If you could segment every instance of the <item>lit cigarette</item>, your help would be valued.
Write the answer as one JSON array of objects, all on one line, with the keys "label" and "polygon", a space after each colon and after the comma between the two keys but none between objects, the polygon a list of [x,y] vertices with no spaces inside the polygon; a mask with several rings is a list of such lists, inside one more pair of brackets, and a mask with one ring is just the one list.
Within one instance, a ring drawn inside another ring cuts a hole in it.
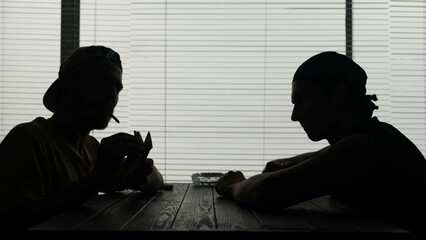
[{"label": "lit cigarette", "polygon": [[119,123],[121,122],[117,119],[119,118],[116,118],[112,113],[111,115],[112,119],[117,123]]}]

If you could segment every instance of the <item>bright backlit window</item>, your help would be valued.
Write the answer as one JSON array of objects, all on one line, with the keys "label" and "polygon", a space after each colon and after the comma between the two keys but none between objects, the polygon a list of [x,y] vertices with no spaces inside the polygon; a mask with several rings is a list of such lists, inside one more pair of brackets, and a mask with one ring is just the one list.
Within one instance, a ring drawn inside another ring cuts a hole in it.
[{"label": "bright backlit window", "polygon": [[[154,147],[150,155],[168,182],[190,182],[190,175],[196,172],[241,170],[248,176],[259,173],[267,161],[318,149],[325,146],[326,142],[311,142],[298,124],[290,120],[292,105],[290,99],[291,82],[294,71],[304,60],[317,53],[330,50],[349,54],[366,70],[369,77],[367,88],[368,94],[377,94],[379,110],[374,113],[380,120],[392,123],[404,133],[426,154],[426,74],[425,3],[421,1],[382,1],[356,0],[352,1],[332,0],[325,1],[287,0],[193,0],[181,1],[142,0],[98,1],[80,0],[79,46],[96,44],[109,46],[121,53],[124,69],[124,88],[115,114],[122,123],[111,122],[106,130],[92,133],[99,139],[119,131],[131,133],[137,129],[144,135],[151,131]],[[60,61],[61,39],[61,4],[54,0],[31,1],[0,0],[0,141],[15,124],[31,120],[38,116],[50,117],[50,113],[42,106],[42,96],[52,81],[56,79]]]}]

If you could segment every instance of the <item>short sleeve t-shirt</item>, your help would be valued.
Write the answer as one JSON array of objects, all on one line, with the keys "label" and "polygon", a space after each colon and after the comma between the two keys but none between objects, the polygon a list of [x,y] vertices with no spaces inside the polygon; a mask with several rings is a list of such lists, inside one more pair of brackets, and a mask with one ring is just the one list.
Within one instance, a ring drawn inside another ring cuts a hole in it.
[{"label": "short sleeve t-shirt", "polygon": [[30,200],[46,198],[50,194],[58,191],[72,182],[77,180],[86,175],[92,170],[95,165],[99,146],[99,142],[94,138],[90,136],[85,143],[82,156],[76,153],[73,149],[55,130],[45,118],[39,117],[32,121],[17,125],[8,133],[1,143],[0,148],[0,214],[17,209],[21,203]]},{"label": "short sleeve t-shirt", "polygon": [[336,192],[333,196],[342,201],[350,205],[375,213],[379,216],[391,222],[404,227],[410,230],[420,229],[425,227],[417,219],[423,218],[426,213],[426,161],[423,155],[417,147],[405,136],[401,132],[391,125],[380,121],[376,118],[372,118],[368,123],[357,129],[356,133],[365,133],[374,136],[376,149],[374,163],[366,171],[369,173],[361,180]]}]

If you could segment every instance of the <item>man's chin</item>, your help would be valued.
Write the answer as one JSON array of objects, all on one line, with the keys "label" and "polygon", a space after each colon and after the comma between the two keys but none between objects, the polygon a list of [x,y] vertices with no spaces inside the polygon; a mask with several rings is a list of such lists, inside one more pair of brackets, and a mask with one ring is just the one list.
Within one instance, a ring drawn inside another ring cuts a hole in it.
[{"label": "man's chin", "polygon": [[107,128],[109,123],[108,121],[107,123],[99,124],[95,125],[94,129],[97,130],[103,130]]},{"label": "man's chin", "polygon": [[91,125],[93,130],[103,130],[107,128],[109,124],[110,120],[111,119],[102,119],[101,121],[101,119],[97,121],[92,121]]},{"label": "man's chin", "polygon": [[307,134],[308,137],[311,141],[316,142],[320,141],[324,139],[324,137],[318,135],[312,134]]}]

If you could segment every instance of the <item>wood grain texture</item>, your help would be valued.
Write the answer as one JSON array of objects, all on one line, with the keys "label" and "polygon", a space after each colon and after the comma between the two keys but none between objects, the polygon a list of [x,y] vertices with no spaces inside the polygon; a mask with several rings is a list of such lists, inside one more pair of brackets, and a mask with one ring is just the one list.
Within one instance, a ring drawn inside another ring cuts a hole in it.
[{"label": "wood grain texture", "polygon": [[209,230],[216,229],[216,220],[214,212],[213,192],[213,188],[208,187],[190,186],[182,203],[174,223],[171,229],[178,230]]},{"label": "wood grain texture", "polygon": [[203,186],[195,186],[191,184],[181,183],[174,185],[173,190],[163,190],[153,194],[149,194],[136,191],[126,191],[103,195],[92,201],[86,203],[82,206],[60,214],[32,228],[25,232],[23,238],[64,239],[144,239],[148,238],[163,239],[203,239],[240,240],[256,239],[260,240],[273,239],[308,239],[341,240],[366,239],[370,240],[387,239],[411,239],[409,232],[361,212],[348,207],[327,196],[300,203],[287,208],[270,210],[262,210],[245,207],[218,195],[213,187]]},{"label": "wood grain texture", "polygon": [[78,229],[85,230],[120,230],[124,228],[128,223],[132,219],[148,204],[155,198],[155,194],[144,194],[140,192],[132,192],[112,206],[109,207],[88,221],[78,227]]},{"label": "wood grain texture", "polygon": [[130,192],[126,191],[104,195],[99,196],[95,201],[89,201],[81,206],[62,213],[50,219],[31,228],[31,229],[36,230],[49,230],[53,229],[58,230],[64,230],[75,229],[104,211],[107,208],[126,197],[129,193]]},{"label": "wood grain texture", "polygon": [[149,208],[146,208],[139,212],[127,225],[124,229],[129,231],[144,230],[163,230],[170,229],[176,218],[182,202],[185,196],[188,189],[188,184],[175,184],[173,190],[174,191],[162,191],[158,193],[155,199],[150,203]]},{"label": "wood grain texture", "polygon": [[233,230],[256,229],[262,229],[263,227],[251,209],[238,204],[234,201],[227,199],[223,198],[214,191],[214,196],[215,212],[217,220],[217,229],[224,230]]}]

